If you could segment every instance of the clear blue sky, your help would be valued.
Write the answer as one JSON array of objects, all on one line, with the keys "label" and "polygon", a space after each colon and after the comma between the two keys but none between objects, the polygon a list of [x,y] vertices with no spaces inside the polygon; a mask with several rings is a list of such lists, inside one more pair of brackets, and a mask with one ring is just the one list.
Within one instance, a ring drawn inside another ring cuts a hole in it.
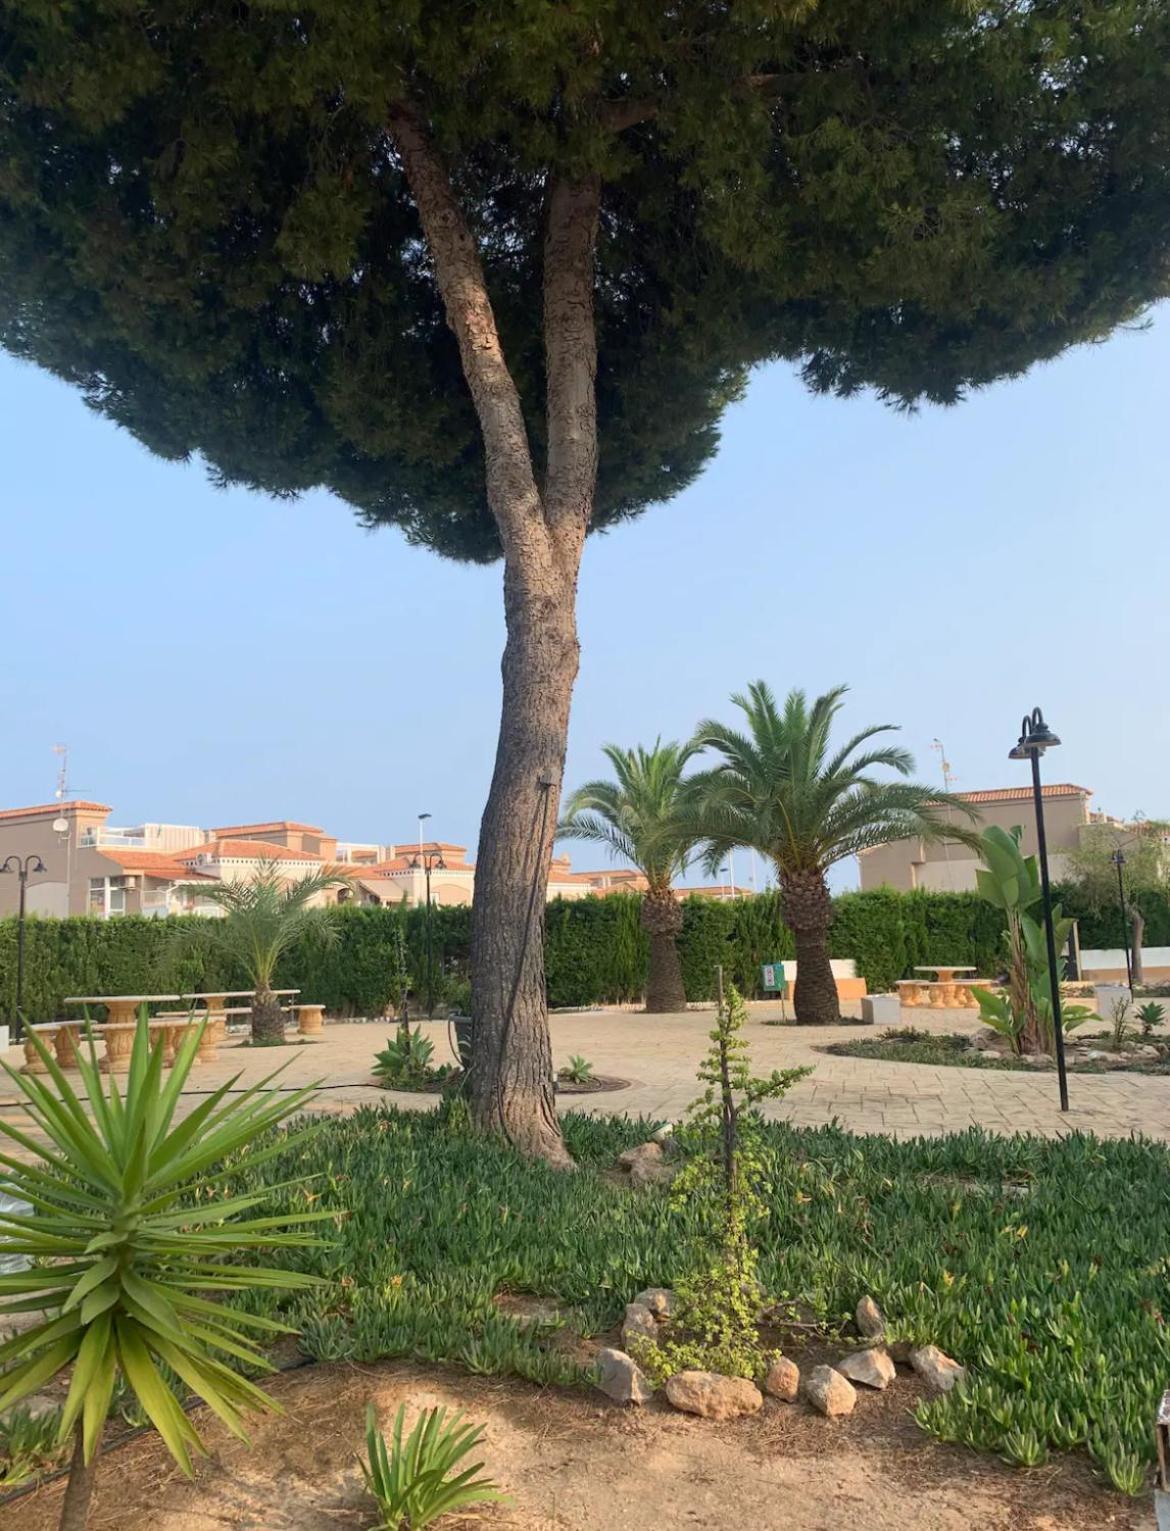
[{"label": "clear blue sky", "polygon": [[[851,684],[848,723],[898,722],[925,778],[940,780],[932,738],[944,740],[960,791],[1025,782],[1026,771],[1006,759],[1023,711],[1038,702],[1065,742],[1045,771],[1094,788],[1100,808],[1170,817],[1170,724],[1164,675],[1170,638],[1166,513],[1170,452],[1166,415],[1170,317],[1148,331],[1124,333],[949,409],[902,417],[872,400],[812,399],[786,367],[764,370],[726,420],[721,453],[702,479],[679,499],[588,545],[581,582],[582,669],[574,705],[567,782],[598,773],[600,744],[686,735],[700,717],[728,713],[728,693],[760,675],[779,690]],[[321,824],[345,839],[406,840],[425,809],[436,837],[474,846],[495,745],[502,633],[499,569],[461,568],[409,547],[394,532],[364,533],[344,505],[321,493],[291,504],[209,487],[201,467],[164,464],[86,408],[69,388],[0,356],[4,523],[0,807],[50,799],[57,741],[69,742],[76,791],[114,805],[113,822],[167,820],[205,825],[284,816]]]}]

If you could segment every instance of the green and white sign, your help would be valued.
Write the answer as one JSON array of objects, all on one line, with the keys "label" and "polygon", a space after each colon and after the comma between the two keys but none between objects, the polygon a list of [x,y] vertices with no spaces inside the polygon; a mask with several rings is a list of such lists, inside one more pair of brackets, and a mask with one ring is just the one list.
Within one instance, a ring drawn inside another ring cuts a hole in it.
[{"label": "green and white sign", "polygon": [[765,991],[780,992],[786,988],[786,980],[783,962],[773,962],[762,964],[762,982],[761,986]]}]

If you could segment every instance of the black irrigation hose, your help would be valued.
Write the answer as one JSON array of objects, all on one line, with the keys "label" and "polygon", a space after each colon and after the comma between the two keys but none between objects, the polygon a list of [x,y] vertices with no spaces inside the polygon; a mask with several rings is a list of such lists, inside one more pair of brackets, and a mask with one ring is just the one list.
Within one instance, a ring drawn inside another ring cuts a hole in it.
[{"label": "black irrigation hose", "polygon": [[[23,1498],[68,1476],[72,1466],[67,1465],[35,1479],[0,1496],[0,1509]],[[109,1442],[101,1444],[95,1456],[95,1462],[119,1449],[130,1442],[150,1432],[157,1433],[152,1424],[130,1428]],[[302,1355],[287,1365],[277,1367],[272,1375],[284,1375],[317,1363],[316,1358]],[[187,1413],[205,1404],[198,1396],[193,1395],[182,1404],[183,1411]]]}]

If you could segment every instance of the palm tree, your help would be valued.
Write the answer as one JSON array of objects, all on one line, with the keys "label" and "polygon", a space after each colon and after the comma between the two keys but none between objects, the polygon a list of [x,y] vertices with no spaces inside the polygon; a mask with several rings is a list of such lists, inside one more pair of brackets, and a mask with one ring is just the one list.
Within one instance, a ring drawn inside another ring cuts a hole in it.
[{"label": "palm tree", "polygon": [[284,1017],[272,987],[279,958],[295,943],[305,937],[326,941],[335,940],[334,908],[314,905],[319,894],[350,881],[345,874],[330,868],[287,883],[275,862],[265,862],[252,882],[226,882],[210,887],[204,883],[186,890],[220,907],[224,915],[175,928],[179,946],[216,950],[234,966],[246,972],[255,989],[252,1016],[252,1040],[263,1044],[284,1040]]},{"label": "palm tree", "polygon": [[682,805],[683,771],[697,747],[658,740],[652,749],[626,750],[611,744],[603,748],[617,779],[587,782],[568,797],[557,833],[560,838],[583,840],[606,846],[613,855],[632,862],[649,884],[641,907],[641,921],[649,939],[650,958],[645,1007],[650,1014],[684,1010],[686,1001],[676,940],[683,922],[683,911],[674,893],[673,881],[685,868],[696,839]]},{"label": "palm tree", "polygon": [[840,1019],[840,1009],[828,953],[828,933],[833,911],[825,874],[833,864],[874,846],[908,837],[951,838],[973,843],[972,833],[941,818],[942,809],[973,819],[973,811],[961,800],[922,784],[874,777],[873,770],[885,769],[907,778],[914,768],[908,751],[888,744],[865,748],[873,738],[896,727],[888,724],[867,727],[834,751],[829,738],[847,686],[835,687],[809,705],[803,690],[790,691],[781,712],[769,687],[761,680],[731,699],[747,720],[744,732],[715,721],[702,722],[691,745],[721,755],[720,763],[689,778],[686,790],[705,843],[705,863],[714,870],[735,846],[751,847],[771,859],[778,875],[784,919],[794,934],[797,962],[795,1009],[797,1022],[822,1025]]}]

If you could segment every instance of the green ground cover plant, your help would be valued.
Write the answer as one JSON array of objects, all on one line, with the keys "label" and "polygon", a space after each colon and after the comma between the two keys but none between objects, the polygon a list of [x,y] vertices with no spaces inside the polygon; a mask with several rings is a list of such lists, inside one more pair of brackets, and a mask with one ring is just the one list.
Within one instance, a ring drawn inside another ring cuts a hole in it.
[{"label": "green ground cover plant", "polygon": [[[1022,1056],[979,1050],[967,1034],[933,1033],[910,1026],[888,1029],[876,1036],[827,1044],[822,1050],[828,1054],[879,1061],[1027,1072],[1035,1070]],[[1170,1061],[1136,1056],[1128,1061],[1132,1071],[1155,1074],[1170,1072]],[[1099,1073],[1112,1071],[1095,1061],[1071,1054],[1066,1065],[1070,1072]],[[1123,1050],[1114,1046],[1112,1033],[1084,1035],[1083,1040],[1114,1051]]]},{"label": "green ground cover plant", "polygon": [[[770,1158],[767,1209],[755,1230],[760,1283],[771,1302],[800,1301],[829,1331],[844,1327],[860,1295],[869,1291],[886,1313],[891,1337],[936,1344],[972,1369],[971,1386],[920,1411],[925,1428],[1024,1463],[1055,1450],[1084,1447],[1111,1482],[1132,1493],[1147,1479],[1154,1453],[1150,1422],[1170,1367],[1167,1307],[1170,1150],[1151,1142],[987,1136],[977,1131],[909,1142],[769,1123],[760,1127],[760,1150]],[[393,1356],[453,1364],[478,1373],[513,1373],[541,1383],[585,1382],[588,1375],[561,1341],[565,1329],[596,1336],[614,1325],[637,1290],[685,1274],[686,1252],[700,1231],[696,1210],[659,1193],[621,1191],[608,1176],[618,1152],[647,1138],[652,1122],[569,1114],[562,1120],[578,1174],[562,1175],[468,1131],[461,1101],[423,1115],[371,1107],[324,1125],[314,1140],[255,1168],[228,1164],[231,1194],[268,1187],[265,1211],[282,1216],[310,1207],[336,1213],[327,1248],[290,1247],[277,1252],[282,1265],[326,1278],[329,1286],[305,1294],[248,1293],[232,1299],[297,1325],[310,1355],[363,1362]],[[553,1298],[562,1318],[537,1322],[501,1310],[499,1296],[510,1293]]]},{"label": "green ground cover plant", "polygon": [[441,1407],[423,1410],[410,1434],[404,1439],[405,1405],[398,1407],[389,1444],[379,1429],[373,1404],[367,1408],[366,1430],[367,1458],[361,1469],[368,1490],[379,1506],[379,1523],[369,1531],[422,1531],[441,1517],[454,1514],[473,1505],[503,1500],[504,1496],[490,1478],[478,1476],[483,1462],[465,1465],[465,1458],[481,1444],[485,1427],[467,1423],[461,1411],[451,1416]]}]

